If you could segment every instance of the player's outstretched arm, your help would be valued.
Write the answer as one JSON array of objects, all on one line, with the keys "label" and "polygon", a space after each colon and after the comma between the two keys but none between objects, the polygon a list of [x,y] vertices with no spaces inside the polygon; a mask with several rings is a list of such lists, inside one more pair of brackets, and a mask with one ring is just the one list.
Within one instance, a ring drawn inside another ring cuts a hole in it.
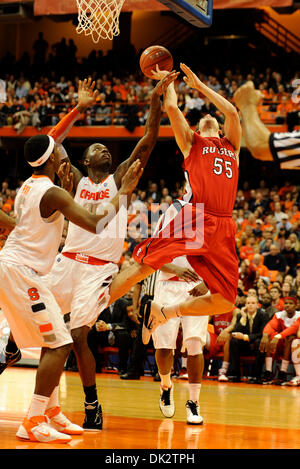
[{"label": "player's outstretched arm", "polygon": [[[96,215],[91,213],[76,203],[68,192],[56,186],[49,189],[42,198],[40,205],[40,210],[42,218],[47,218],[56,211],[60,211],[68,220],[82,228],[94,234],[99,234],[115,216],[122,206],[129,206],[131,196],[142,174],[143,170],[141,163],[138,159],[130,167],[122,179],[121,188],[109,204],[103,204],[102,209],[102,213]],[[101,209],[98,206],[98,211]]]},{"label": "player's outstretched arm", "polygon": [[149,113],[145,128],[145,135],[140,139],[129,158],[119,165],[114,175],[117,187],[119,187],[123,176],[132,163],[138,159],[141,161],[142,168],[145,168],[153,148],[157,140],[159,130],[161,115],[161,105],[160,96],[165,93],[167,87],[178,77],[178,72],[172,71],[162,78],[157,84],[152,92]]},{"label": "player's outstretched arm", "polygon": [[254,84],[252,81],[248,81],[236,91],[233,97],[235,103],[239,109],[242,117],[242,126],[245,143],[248,149],[255,158],[262,160],[273,160],[269,145],[269,139],[271,133],[261,120],[259,116],[257,107],[262,97],[261,93],[254,88]]},{"label": "player's outstretched arm", "polygon": [[234,148],[237,154],[239,153],[241,140],[242,131],[240,123],[240,119],[237,111],[235,107],[229,101],[219,94],[204,84],[191,69],[184,64],[180,64],[181,69],[186,75],[183,79],[188,86],[196,89],[201,93],[207,97],[218,109],[225,116],[225,120],[224,127],[225,135],[228,139]]},{"label": "player's outstretched arm", "polygon": [[98,91],[94,90],[95,84],[90,78],[79,82],[78,93],[78,105],[60,120],[56,126],[52,128],[48,135],[52,137],[55,141],[59,152],[61,161],[68,162],[71,166],[70,168],[73,175],[73,187],[75,191],[78,184],[83,175],[75,166],[71,164],[70,160],[62,144],[73,126],[80,116],[87,109],[94,104],[98,95]]},{"label": "player's outstretched arm", "polygon": [[[182,153],[185,158],[189,155],[191,147],[193,143],[193,136],[194,134],[187,121],[184,115],[178,106],[178,100],[176,90],[175,92],[174,82],[172,82],[166,90],[164,97],[164,109],[168,116],[175,138],[176,142]],[[157,70],[152,72],[154,79],[159,80],[163,78],[169,72],[159,69],[158,64],[155,69]]]}]

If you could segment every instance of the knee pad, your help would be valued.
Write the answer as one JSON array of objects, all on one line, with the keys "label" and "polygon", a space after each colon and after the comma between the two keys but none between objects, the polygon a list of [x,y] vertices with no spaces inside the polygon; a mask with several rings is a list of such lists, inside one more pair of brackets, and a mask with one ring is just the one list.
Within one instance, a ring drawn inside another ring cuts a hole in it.
[{"label": "knee pad", "polygon": [[187,352],[188,355],[193,356],[198,355],[203,353],[203,346],[202,342],[200,338],[194,337],[195,338],[190,338],[185,341],[185,344]]},{"label": "knee pad", "polygon": [[298,364],[296,363],[300,363],[300,339],[294,339],[292,343],[292,355],[291,353],[292,362]]}]

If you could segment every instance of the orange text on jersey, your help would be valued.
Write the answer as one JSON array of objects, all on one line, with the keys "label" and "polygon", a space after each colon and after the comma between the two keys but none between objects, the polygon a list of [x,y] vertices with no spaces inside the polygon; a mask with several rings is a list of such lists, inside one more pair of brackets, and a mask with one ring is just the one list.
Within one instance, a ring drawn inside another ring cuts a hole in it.
[{"label": "orange text on jersey", "polygon": [[31,189],[31,186],[27,185],[24,185],[23,190],[22,188],[22,193],[25,195],[27,195]]},{"label": "orange text on jersey", "polygon": [[87,189],[82,189],[81,193],[80,194],[80,198],[97,201],[98,200],[109,198],[109,188],[106,188],[108,189],[101,191],[93,193],[95,192],[91,192],[86,190]]}]

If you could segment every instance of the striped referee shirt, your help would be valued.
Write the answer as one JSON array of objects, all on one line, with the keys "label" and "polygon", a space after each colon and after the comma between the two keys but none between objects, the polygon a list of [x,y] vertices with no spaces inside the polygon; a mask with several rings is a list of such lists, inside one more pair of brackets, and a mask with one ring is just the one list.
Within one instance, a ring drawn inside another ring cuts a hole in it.
[{"label": "striped referee shirt", "polygon": [[147,295],[153,297],[154,297],[154,294],[156,282],[159,272],[159,270],[158,270],[144,279],[142,285],[142,293],[143,295]]},{"label": "striped referee shirt", "polygon": [[281,169],[300,169],[300,129],[292,132],[285,132],[271,133],[269,141],[270,150],[275,161],[279,163]]}]

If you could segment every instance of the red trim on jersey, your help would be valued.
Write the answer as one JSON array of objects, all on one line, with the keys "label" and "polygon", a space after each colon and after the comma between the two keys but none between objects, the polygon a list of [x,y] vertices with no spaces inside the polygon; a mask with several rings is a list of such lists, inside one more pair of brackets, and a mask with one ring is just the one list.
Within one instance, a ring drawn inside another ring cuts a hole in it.
[{"label": "red trim on jersey", "polygon": [[112,261],[108,261],[95,258],[81,253],[77,253],[63,252],[62,254],[66,257],[81,263],[83,263],[91,265],[105,265],[111,262]]},{"label": "red trim on jersey", "polygon": [[53,184],[53,182],[49,176],[45,175],[37,175],[33,174],[31,177],[35,179],[42,178],[48,178]]}]

